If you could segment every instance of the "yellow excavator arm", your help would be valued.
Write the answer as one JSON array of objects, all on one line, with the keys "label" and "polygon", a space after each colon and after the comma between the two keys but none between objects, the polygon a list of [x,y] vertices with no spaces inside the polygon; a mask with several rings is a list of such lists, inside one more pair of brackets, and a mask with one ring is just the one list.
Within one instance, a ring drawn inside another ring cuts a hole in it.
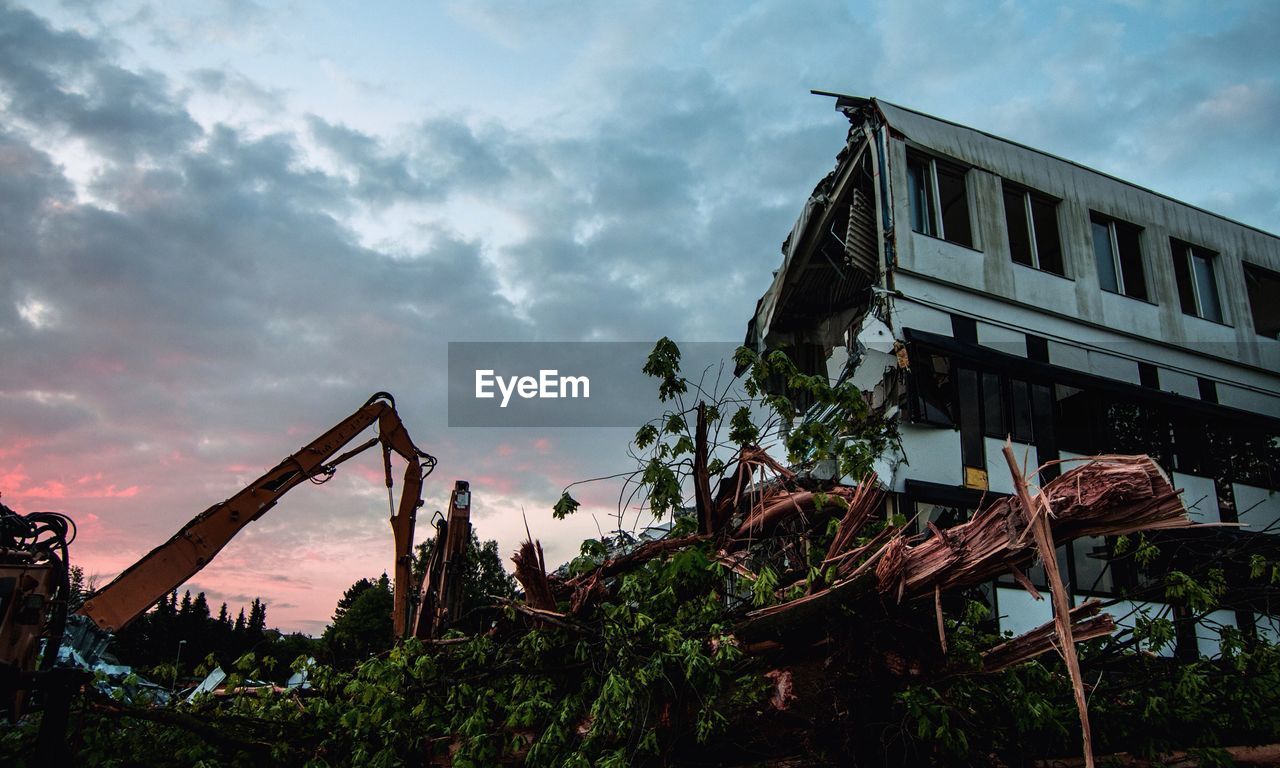
[{"label": "yellow excavator arm", "polygon": [[[89,618],[101,631],[116,632],[199,571],[242,529],[270,509],[287,491],[307,480],[322,480],[333,474],[335,465],[381,442],[388,495],[392,486],[391,452],[397,453],[406,463],[400,501],[391,518],[395,550],[394,583],[394,627],[398,638],[413,632],[415,588],[412,573],[412,550],[416,513],[421,504],[422,483],[435,465],[435,459],[414,446],[399,417],[392,396],[382,391],[371,397],[364,406],[230,498],[200,513],[167,541],[142,558],[89,598],[77,612]],[[378,436],[330,461],[334,454],[376,421]]]}]

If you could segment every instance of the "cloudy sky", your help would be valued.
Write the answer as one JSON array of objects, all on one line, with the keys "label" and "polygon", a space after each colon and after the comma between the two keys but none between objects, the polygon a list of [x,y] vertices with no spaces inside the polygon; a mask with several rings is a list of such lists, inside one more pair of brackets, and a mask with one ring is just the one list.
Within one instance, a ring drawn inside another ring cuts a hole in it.
[{"label": "cloudy sky", "polygon": [[[516,2],[405,3],[105,2],[0,3],[0,500],[20,511],[61,510],[81,523],[73,560],[106,579],[360,405],[373,390],[392,390],[416,442],[441,459],[428,485],[427,513],[443,505],[455,477],[473,481],[479,532],[511,551],[522,533],[521,511],[559,563],[613,511],[617,488],[606,483],[583,490],[584,512],[554,523],[548,509],[568,481],[628,469],[625,429],[448,429],[445,408],[446,343],[451,340],[737,340],[779,260],[779,246],[814,183],[831,168],[848,126],[813,89],[877,96],[1051,151],[1273,232],[1280,231],[1280,59],[1275,53],[1280,5],[1187,3],[795,2],[624,3]],[[346,585],[390,567],[391,545],[377,459],[349,463],[326,488],[299,487],[191,582],[215,603],[267,599],[271,624],[317,632]]]}]

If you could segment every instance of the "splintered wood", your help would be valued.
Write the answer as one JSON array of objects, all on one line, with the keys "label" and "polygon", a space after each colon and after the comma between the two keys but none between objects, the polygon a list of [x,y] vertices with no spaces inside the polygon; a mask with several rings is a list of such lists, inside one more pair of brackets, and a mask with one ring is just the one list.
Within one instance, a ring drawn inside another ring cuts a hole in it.
[{"label": "splintered wood", "polygon": [[[982,654],[982,669],[987,672],[996,672],[1031,659],[1055,649],[1056,621],[1050,621],[1032,630],[989,649]],[[1100,613],[1102,604],[1098,599],[1091,599],[1070,611],[1073,637],[1077,643],[1098,637],[1106,636],[1115,630],[1115,623],[1111,615]]]},{"label": "splintered wood", "polygon": [[1049,520],[1054,515],[1043,492],[1033,499],[1014,455],[1011,442],[1007,440],[1003,450],[1017,495],[1046,573],[1046,577],[1051,591],[1055,629],[1072,684],[1082,728],[1083,754],[1086,768],[1094,768],[1091,730],[1082,676],[1076,651],[1070,615],[1070,599],[1059,570]]},{"label": "splintered wood", "polygon": [[[1016,494],[993,501],[965,523],[944,529],[928,524],[928,534],[914,534],[894,525],[883,512],[887,493],[873,473],[854,487],[800,476],[752,445],[742,448],[735,465],[720,478],[713,498],[708,470],[705,412],[700,407],[693,471],[698,533],[642,543],[569,578],[548,577],[540,547],[530,536],[513,558],[529,616],[538,623],[581,631],[577,618],[618,587],[620,575],[651,560],[709,543],[709,557],[743,579],[753,582],[767,565],[779,576],[778,603],[740,614],[732,638],[747,654],[766,655],[794,670],[837,656],[842,642],[871,653],[889,677],[916,675],[945,668],[948,641],[943,613],[948,594],[1010,575],[1038,600],[1042,597],[1022,569],[1038,558],[1045,567],[1055,620],[983,652],[981,670],[994,673],[1054,650],[1063,657],[1073,684],[1083,732],[1085,766],[1093,761],[1085,692],[1074,644],[1112,633],[1116,624],[1094,599],[1070,610],[1067,592],[1056,568],[1055,545],[1083,537],[1102,537],[1192,525],[1179,495],[1161,469],[1146,456],[1104,456],[1088,459],[1034,490],[1025,481],[1009,446],[1005,450]],[[775,681],[784,694],[777,709],[793,707],[802,690],[787,675]],[[820,559],[809,548],[835,524],[833,534]],[[921,631],[938,634],[936,642],[920,643]]]},{"label": "splintered wood", "polygon": [[515,577],[525,590],[525,602],[529,607],[540,610],[556,610],[556,601],[546,571],[544,558],[540,542],[526,540],[512,559],[515,566]]},{"label": "splintered wood", "polygon": [[[1021,501],[1016,497],[1002,498],[976,514],[971,521],[939,532],[914,546],[905,538],[896,538],[887,545],[895,549],[881,558],[876,572],[879,591],[904,600],[932,595],[935,587],[945,591],[983,583],[1031,560],[1037,551],[1034,537],[1028,534],[1029,523],[1021,510]],[[1107,456],[1096,458],[1046,483],[1039,494],[1053,511],[1048,524],[1053,539],[1059,543],[1087,536],[1113,536],[1154,529],[1191,526],[1178,493],[1154,461],[1144,456]]]},{"label": "splintered wood", "polygon": [[[999,499],[977,513],[971,521],[946,529],[933,528],[926,539],[889,528],[855,551],[828,553],[828,562],[838,562],[838,579],[825,589],[782,604],[750,612],[737,631],[747,641],[763,640],[785,629],[786,622],[823,614],[833,601],[849,603],[874,590],[897,603],[983,584],[1009,572],[1033,594],[1037,593],[1019,570],[1036,556],[1036,543],[1018,496]],[[1160,468],[1146,456],[1102,456],[1088,461],[1045,484],[1038,495],[1053,513],[1046,518],[1052,539],[1060,543],[1081,537],[1120,535],[1145,530],[1191,526],[1180,497]],[[854,517],[857,506],[851,503],[846,517]],[[870,482],[848,492],[851,499]],[[867,503],[880,501],[876,496],[866,496]],[[873,578],[867,578],[870,566],[874,565]]]}]

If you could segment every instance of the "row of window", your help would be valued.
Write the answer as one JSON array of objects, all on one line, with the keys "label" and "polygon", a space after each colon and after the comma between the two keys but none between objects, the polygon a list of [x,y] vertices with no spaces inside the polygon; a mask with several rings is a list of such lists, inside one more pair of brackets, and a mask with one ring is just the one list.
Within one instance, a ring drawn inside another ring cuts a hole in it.
[{"label": "row of window", "polygon": [[[912,421],[954,427],[960,430],[961,456],[964,466],[985,470],[985,437],[1006,438],[1037,446],[1042,460],[1055,458],[1061,450],[1082,455],[1112,454],[1148,454],[1167,470],[1217,479],[1222,490],[1237,482],[1264,488],[1280,488],[1280,437],[1262,425],[1214,417],[1204,411],[1170,405],[1160,396],[1119,393],[1110,389],[1078,387],[994,368],[917,349],[911,351]],[[1223,509],[1234,506],[1229,498],[1219,498]]]},{"label": "row of window", "polygon": [[[913,231],[972,248],[974,244],[966,184],[967,168],[933,157],[909,151],[907,166],[909,205]],[[1002,191],[1011,259],[1017,263],[1066,277],[1064,251],[1058,224],[1059,199],[1002,179]],[[1140,244],[1141,226],[1090,210],[1092,242],[1098,279],[1103,290],[1151,302]],[[1224,324],[1227,320],[1219,288],[1217,252],[1170,237],[1173,269],[1182,313]],[[1280,338],[1280,274],[1245,262],[1244,271],[1250,306],[1257,334],[1271,338]]]}]

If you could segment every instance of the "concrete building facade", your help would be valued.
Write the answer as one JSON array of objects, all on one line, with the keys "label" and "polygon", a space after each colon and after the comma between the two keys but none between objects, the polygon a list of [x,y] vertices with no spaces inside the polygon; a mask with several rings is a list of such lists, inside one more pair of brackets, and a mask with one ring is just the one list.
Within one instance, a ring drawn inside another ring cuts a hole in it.
[{"label": "concrete building facade", "polygon": [[[1233,524],[1212,530],[1219,547],[1280,540],[1280,480],[1280,238],[1044,152],[880,100],[831,94],[852,127],[835,169],[819,183],[783,246],[783,262],[748,325],[747,344],[761,351],[784,348],[804,371],[850,379],[898,422],[902,449],[882,459],[877,473],[893,493],[894,509],[921,526],[960,523],[994,495],[1014,490],[1000,450],[1008,436],[1029,468],[1084,455],[1147,452],[1167,470],[1198,522]],[[1076,541],[1060,550],[1061,565],[1076,598],[1151,595],[1112,608],[1120,623],[1177,612],[1154,589],[1140,590],[1148,578],[1115,556],[1116,541]],[[1217,624],[1280,636],[1268,597],[1239,590],[1240,599],[1186,627],[1166,653],[1215,653]],[[1050,619],[1048,601],[1037,602],[1010,578],[986,591],[1002,628],[1022,632]]]}]

